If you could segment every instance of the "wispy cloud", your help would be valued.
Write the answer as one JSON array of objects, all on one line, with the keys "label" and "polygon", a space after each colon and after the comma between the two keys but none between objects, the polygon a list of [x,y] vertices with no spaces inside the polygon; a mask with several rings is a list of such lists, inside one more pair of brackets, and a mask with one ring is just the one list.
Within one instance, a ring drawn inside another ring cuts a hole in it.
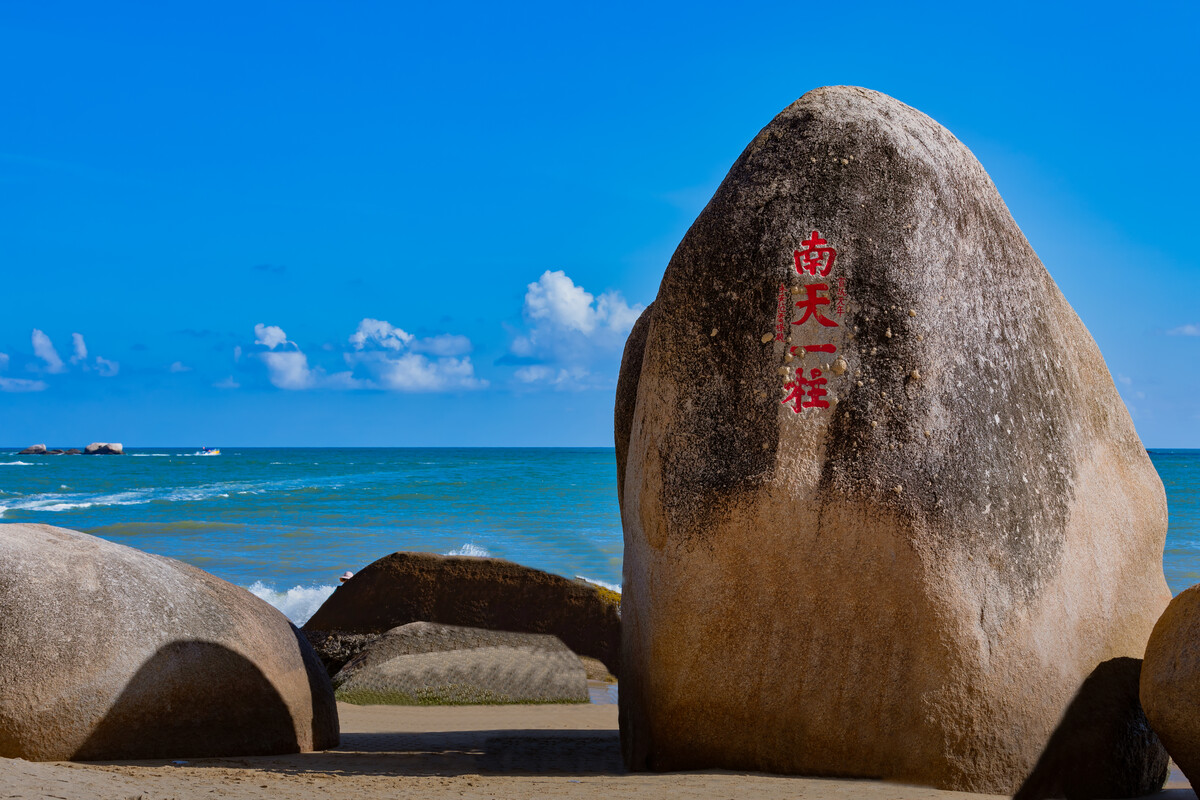
[{"label": "wispy cloud", "polygon": [[168,368],[169,372],[174,373],[182,373],[192,371],[191,367],[185,365],[180,361],[175,361]]},{"label": "wispy cloud", "polygon": [[[46,383],[40,380],[34,380],[14,378],[7,378],[0,375],[0,392],[6,392],[15,393],[44,391],[47,387]],[[0,371],[7,370],[11,358],[5,353],[0,353]]]},{"label": "wispy cloud", "polygon": [[225,389],[235,389],[240,388],[240,384],[236,382],[232,375],[224,379],[213,384],[214,388]]},{"label": "wispy cloud", "polygon": [[1168,335],[1179,336],[1189,336],[1200,337],[1200,325],[1194,324],[1186,324],[1168,331]]},{"label": "wispy cloud", "polygon": [[31,339],[34,354],[45,363],[44,371],[54,374],[65,372],[65,366],[48,335],[36,328],[32,330]]},{"label": "wispy cloud", "polygon": [[88,352],[84,338],[81,333],[72,333],[73,347],[73,354],[70,359],[70,364],[77,364],[86,362]]}]

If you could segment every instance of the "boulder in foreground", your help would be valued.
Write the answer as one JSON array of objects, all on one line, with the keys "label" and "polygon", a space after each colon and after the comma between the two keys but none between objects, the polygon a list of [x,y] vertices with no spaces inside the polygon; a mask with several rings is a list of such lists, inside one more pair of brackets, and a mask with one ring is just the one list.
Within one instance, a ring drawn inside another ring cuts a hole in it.
[{"label": "boulder in foreground", "polygon": [[585,668],[578,657],[554,636],[486,630],[419,622],[389,630],[343,667],[333,680],[339,701],[362,704],[441,705],[536,703],[587,703],[589,698]]},{"label": "boulder in foreground", "polygon": [[1167,517],[1164,491],[1092,338],[1047,273],[974,155],[934,120],[883,94],[850,86],[814,90],[780,113],[747,147],[672,256],[647,321],[634,328],[645,341],[641,354],[626,353],[615,415],[625,550],[622,606],[621,734],[631,770],[724,769],[885,778],[963,790],[1012,793],[1029,772],[1075,693],[1096,664],[1116,656],[1140,657],[1154,622],[1170,598],[1161,567]]},{"label": "boulder in foreground", "polygon": [[28,524],[0,524],[0,674],[0,757],[39,760],[151,759],[273,754],[325,749],[338,745],[338,724],[332,687],[310,646],[281,613],[245,590],[185,564],[63,528]]},{"label": "boulder in foreground", "polygon": [[1188,589],[1173,599],[1155,626],[1146,647],[1140,682],[1140,699],[1150,723],[1170,755],[1194,787],[1200,786],[1200,584]]},{"label": "boulder in foreground", "polygon": [[423,621],[501,631],[540,633],[556,636],[576,654],[598,658],[616,673],[620,641],[620,598],[616,593],[582,581],[572,580],[499,559],[398,552],[373,562],[336,589],[304,626],[305,631],[348,633],[381,633],[411,622]]},{"label": "boulder in foreground", "polygon": [[84,454],[109,454],[118,455],[123,454],[123,447],[121,443],[109,443],[95,442],[86,446],[84,450]]},{"label": "boulder in foreground", "polygon": [[1013,800],[1044,800],[1064,797],[1068,800],[1101,800],[1115,798],[1136,798],[1154,794],[1163,788],[1169,772],[1169,755],[1150,726],[1139,700],[1140,659],[1118,657],[1101,663],[1084,682],[1049,741],[1033,771],[1014,796]]}]

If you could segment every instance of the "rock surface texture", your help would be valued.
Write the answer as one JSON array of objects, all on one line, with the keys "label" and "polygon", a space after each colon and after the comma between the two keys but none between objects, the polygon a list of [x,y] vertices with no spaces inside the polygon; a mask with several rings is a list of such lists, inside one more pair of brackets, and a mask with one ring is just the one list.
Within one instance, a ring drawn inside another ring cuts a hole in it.
[{"label": "rock surface texture", "polygon": [[336,707],[328,678],[308,643],[283,615],[245,590],[185,564],[66,529],[42,525],[0,524],[0,707],[0,757],[45,760],[151,759],[271,754],[326,749],[337,746],[339,738]]},{"label": "rock surface texture", "polygon": [[28,447],[18,453],[18,455],[34,455],[47,454],[47,448],[45,444],[36,444]]},{"label": "rock surface texture", "polygon": [[121,443],[109,443],[95,442],[86,446],[84,450],[84,454],[123,454],[123,447]]},{"label": "rock surface texture", "polygon": [[750,143],[680,244],[665,272],[657,298],[633,331],[618,385],[615,419],[625,545],[620,703],[623,752],[631,770],[726,769],[841,776],[874,776],[964,790],[1011,793],[1030,771],[1069,702],[1096,664],[1117,656],[1140,657],[1154,622],[1170,598],[1161,567],[1167,517],[1164,492],[1095,344],[1023,236],[984,170],[965,146],[933,120],[887,96],[857,87],[815,89],[782,112]]},{"label": "rock surface texture", "polygon": [[1144,797],[1160,791],[1168,778],[1169,756],[1150,725],[1139,701],[1140,659],[1120,657],[1101,663],[1084,682],[1051,737],[1033,771],[1014,796],[1013,800],[1044,800],[1064,797],[1068,800],[1094,800]]},{"label": "rock surface texture", "polygon": [[549,634],[560,638],[573,652],[601,660],[616,673],[620,641],[620,596],[600,587],[496,559],[399,552],[369,564],[334,592],[303,627],[308,632],[378,634],[408,623],[423,621],[493,630]]},{"label": "rock surface texture", "polygon": [[496,631],[419,622],[389,630],[343,667],[333,680],[339,701],[363,704],[442,705],[527,703],[587,703],[589,698],[585,668],[578,657],[554,636]]},{"label": "rock surface texture", "polygon": [[1150,723],[1170,755],[1194,787],[1200,786],[1200,584],[1190,588],[1173,599],[1155,626],[1146,648],[1140,681],[1140,699]]}]

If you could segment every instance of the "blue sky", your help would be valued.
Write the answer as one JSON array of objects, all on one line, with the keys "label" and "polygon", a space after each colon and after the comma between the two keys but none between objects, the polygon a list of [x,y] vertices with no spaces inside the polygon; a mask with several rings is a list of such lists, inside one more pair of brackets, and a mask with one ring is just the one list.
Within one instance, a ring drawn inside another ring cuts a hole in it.
[{"label": "blue sky", "polygon": [[0,5],[0,297],[0,443],[71,446],[104,439],[136,445],[611,445],[612,397],[624,334],[638,310],[652,299],[673,249],[746,143],[783,107],[817,85],[856,84],[886,92],[934,117],[970,146],[995,181],[1021,227],[1098,342],[1144,440],[1151,447],[1200,447],[1200,248],[1195,237],[1200,16],[1194,4],[1006,4],[998,11],[961,4],[590,4],[459,5],[380,3],[49,3]]}]

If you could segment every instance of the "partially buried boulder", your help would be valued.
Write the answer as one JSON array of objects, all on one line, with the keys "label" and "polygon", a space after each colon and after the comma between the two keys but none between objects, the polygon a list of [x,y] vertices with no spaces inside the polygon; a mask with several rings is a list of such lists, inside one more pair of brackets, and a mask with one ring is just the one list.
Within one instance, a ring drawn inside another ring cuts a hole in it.
[{"label": "partially buried boulder", "polygon": [[1041,800],[1064,797],[1068,800],[1096,800],[1143,797],[1161,790],[1168,776],[1169,756],[1147,720],[1138,697],[1141,660],[1120,656],[1101,663],[1087,678],[1070,704],[1032,772],[1016,793],[1013,800]]},{"label": "partially buried boulder", "polygon": [[1140,681],[1140,699],[1150,723],[1172,758],[1194,787],[1200,786],[1200,584],[1188,589],[1173,599],[1154,627],[1146,648]]},{"label": "partially buried boulder", "polygon": [[985,171],[967,149],[935,121],[885,95],[851,86],[812,90],[777,116],[746,148],[672,257],[643,330],[643,353],[626,353],[615,415],[625,544],[620,705],[622,746],[631,770],[727,769],[887,778],[971,791],[1012,792],[1029,772],[1075,692],[1097,663],[1115,656],[1140,656],[1152,625],[1169,598],[1161,563],[1166,527],[1165,494],[1096,346],[1019,230]]},{"label": "partially buried boulder", "polygon": [[336,590],[304,625],[305,631],[369,634],[380,633],[408,623],[421,621],[505,631],[551,634],[558,637],[575,653],[599,659],[616,673],[620,641],[620,597],[607,589],[578,580],[572,580],[499,559],[398,552],[369,564]]},{"label": "partially buried boulder", "polygon": [[554,636],[505,632],[419,622],[401,626],[385,633],[342,668],[334,678],[337,698],[344,702],[366,704],[439,705],[534,703],[587,703],[589,698],[585,668],[578,657]]},{"label": "partially buried boulder", "polygon": [[336,707],[328,678],[307,642],[283,615],[245,590],[185,564],[73,531],[44,525],[0,524],[0,704],[0,757],[45,760],[135,759],[251,755],[318,750],[337,746],[339,737]]},{"label": "partially buried boulder", "polygon": [[123,447],[121,443],[109,443],[95,442],[86,446],[84,450],[84,454],[114,454],[118,455],[123,454]]}]

